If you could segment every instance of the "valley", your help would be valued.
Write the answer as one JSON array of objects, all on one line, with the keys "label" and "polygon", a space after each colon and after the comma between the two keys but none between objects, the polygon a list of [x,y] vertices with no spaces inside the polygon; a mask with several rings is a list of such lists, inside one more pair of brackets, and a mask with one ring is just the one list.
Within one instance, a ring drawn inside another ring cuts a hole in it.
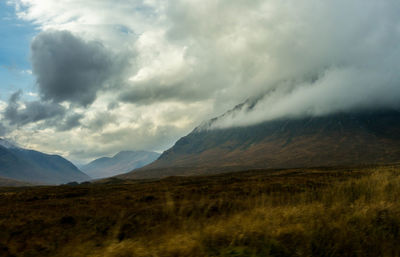
[{"label": "valley", "polygon": [[132,171],[133,169],[140,168],[154,161],[158,158],[160,154],[154,152],[142,151],[122,151],[111,157],[105,157],[99,158],[81,167],[81,170],[92,178],[96,179],[100,178],[104,178],[114,176]]}]

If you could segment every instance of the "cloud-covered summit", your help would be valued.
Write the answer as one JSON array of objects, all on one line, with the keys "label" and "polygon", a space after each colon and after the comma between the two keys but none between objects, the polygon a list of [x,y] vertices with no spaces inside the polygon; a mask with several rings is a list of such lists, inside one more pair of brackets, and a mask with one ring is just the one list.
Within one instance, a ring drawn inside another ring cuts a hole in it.
[{"label": "cloud-covered summit", "polygon": [[[397,108],[400,98],[400,15],[400,3],[396,0],[297,0],[246,1],[240,0],[129,0],[125,1],[95,0],[80,1],[58,0],[12,0],[19,18],[33,23],[41,29],[31,45],[32,66],[39,98],[35,100],[48,105],[59,105],[67,110],[61,122],[66,126],[54,126],[55,119],[48,112],[46,121],[16,116],[23,126],[8,134],[24,143],[30,142],[34,147],[46,147],[50,151],[57,149],[74,158],[92,158],[96,154],[111,154],[134,145],[136,149],[163,150],[202,121],[221,114],[247,99],[258,99],[252,108],[244,108],[220,120],[216,127],[243,126],[281,117],[293,117],[305,115],[322,115],[334,112],[374,108]],[[21,105],[14,112],[25,115],[27,103]],[[0,103],[0,111],[4,115],[6,107]],[[59,137],[71,139],[60,142]],[[48,142],[43,143],[44,133]]]}]

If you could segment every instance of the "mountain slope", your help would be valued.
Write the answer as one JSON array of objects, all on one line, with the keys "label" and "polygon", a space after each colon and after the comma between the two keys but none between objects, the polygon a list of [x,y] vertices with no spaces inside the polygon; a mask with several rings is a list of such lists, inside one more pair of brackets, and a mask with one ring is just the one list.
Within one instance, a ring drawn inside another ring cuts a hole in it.
[{"label": "mountain slope", "polygon": [[154,152],[140,151],[122,151],[112,157],[104,157],[97,159],[82,167],[81,168],[84,172],[93,178],[102,178],[109,177],[128,172],[134,169],[142,167],[152,162],[158,158],[160,154]]},{"label": "mountain slope", "polygon": [[87,175],[83,173],[69,161],[57,155],[49,155],[36,151],[19,148],[14,146],[10,143],[4,144],[5,140],[1,140],[2,144],[0,146],[0,177],[33,183],[56,184],[64,183],[72,181],[82,181],[91,179]]},{"label": "mountain slope", "polygon": [[[335,114],[322,117],[313,117],[293,119],[283,119],[266,122],[253,126],[211,130],[196,128],[193,132],[177,141],[173,147],[162,154],[158,160],[142,169],[127,174],[124,178],[135,178],[158,177],[173,175],[188,175],[248,169],[269,168],[282,168],[328,166],[370,164],[400,162],[400,111],[390,111],[383,111]],[[216,118],[209,122],[215,122]]]},{"label": "mountain slope", "polygon": [[0,176],[0,187],[19,187],[32,186],[34,185],[27,182],[23,182],[11,179],[5,178],[1,178]]}]

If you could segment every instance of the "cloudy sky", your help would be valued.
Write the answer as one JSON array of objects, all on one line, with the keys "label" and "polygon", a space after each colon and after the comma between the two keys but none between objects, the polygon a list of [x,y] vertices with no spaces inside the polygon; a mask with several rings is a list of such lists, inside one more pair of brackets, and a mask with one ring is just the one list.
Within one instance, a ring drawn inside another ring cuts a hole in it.
[{"label": "cloudy sky", "polygon": [[246,102],[254,106],[250,109],[245,107],[232,115],[224,116],[215,126],[219,127],[244,126],[281,117],[295,117],[305,115],[322,115],[340,111],[377,108],[399,108],[400,95],[400,2],[396,0],[251,0],[41,0],[2,0],[0,6],[0,136],[13,140],[22,146],[50,153],[58,153],[76,162],[81,163],[103,155],[111,155],[121,150],[146,150],[163,151],[203,121],[222,114],[238,104]]}]

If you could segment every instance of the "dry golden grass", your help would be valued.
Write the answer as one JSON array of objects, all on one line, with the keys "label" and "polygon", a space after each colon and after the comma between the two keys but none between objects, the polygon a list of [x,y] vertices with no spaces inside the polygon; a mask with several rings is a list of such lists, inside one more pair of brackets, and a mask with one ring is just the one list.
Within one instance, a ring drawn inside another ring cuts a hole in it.
[{"label": "dry golden grass", "polygon": [[171,178],[159,181],[140,181],[103,185],[90,185],[71,187],[52,187],[4,190],[0,195],[0,256],[98,256],[102,257],[159,256],[350,256],[400,256],[400,169],[396,166],[370,168],[326,170],[321,169],[276,171],[257,171],[205,177]]}]

